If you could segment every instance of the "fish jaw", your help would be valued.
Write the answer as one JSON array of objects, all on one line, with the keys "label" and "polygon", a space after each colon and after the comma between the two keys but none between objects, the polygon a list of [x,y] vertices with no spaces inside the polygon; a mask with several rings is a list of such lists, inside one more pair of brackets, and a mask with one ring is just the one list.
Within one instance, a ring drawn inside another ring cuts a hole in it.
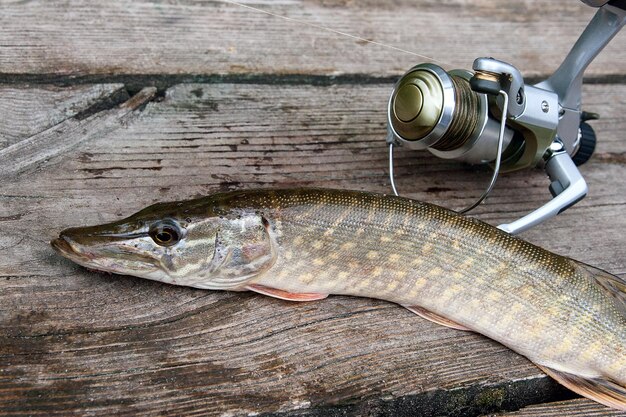
[{"label": "fish jaw", "polygon": [[83,266],[91,267],[90,261],[93,261],[94,257],[93,255],[87,252],[78,251],[75,244],[73,245],[71,240],[61,233],[59,237],[50,241],[51,245],[56,252],[68,259]]},{"label": "fish jaw", "polygon": [[120,236],[114,237],[109,233],[98,233],[98,227],[87,227],[83,228],[72,228],[62,231],[57,239],[53,239],[50,243],[55,251],[66,258],[88,269],[118,274],[138,276],[144,278],[159,279],[158,272],[159,268],[154,258],[147,256],[141,245],[124,243]]}]

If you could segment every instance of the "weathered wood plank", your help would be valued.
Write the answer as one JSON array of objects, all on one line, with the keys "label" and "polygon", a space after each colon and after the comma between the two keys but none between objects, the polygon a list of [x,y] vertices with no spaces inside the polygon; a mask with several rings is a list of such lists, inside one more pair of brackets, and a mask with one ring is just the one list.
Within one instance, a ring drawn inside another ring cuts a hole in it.
[{"label": "weathered wood plank", "polygon": [[[391,85],[345,86],[183,85],[169,89],[163,101],[150,103],[127,124],[111,126],[62,156],[57,156],[3,184],[0,209],[0,305],[0,413],[16,415],[65,415],[69,413],[97,415],[211,415],[289,412],[304,415],[442,415],[473,415],[561,398],[565,392],[523,358],[481,336],[438,327],[386,302],[337,296],[319,303],[293,304],[249,294],[218,293],[170,286],[129,277],[108,276],[87,271],[55,255],[47,243],[63,227],[116,219],[153,202],[187,198],[221,189],[304,185],[387,191],[384,105]],[[626,167],[620,158],[623,112],[610,106],[614,97],[624,97],[626,86],[586,86],[586,102],[595,103],[606,117],[597,123],[601,157],[583,167],[593,193],[588,198],[542,228],[526,235],[534,242],[617,273],[626,272],[623,210],[626,205]],[[487,171],[443,161],[421,152],[398,151],[399,187],[408,196],[461,207],[480,193],[488,178]],[[535,207],[547,195],[545,175],[536,170],[501,177],[493,198],[479,210],[479,216],[495,224]],[[74,138],[84,133],[72,130]]]},{"label": "weathered wood plank", "polygon": [[[83,118],[75,116],[44,131],[0,150],[0,178],[10,176],[32,167],[50,158],[62,154],[95,136],[101,136],[103,132],[110,131],[115,125],[124,123],[127,116],[132,114],[134,110],[147,103],[156,93],[156,87],[147,87],[136,95],[116,108]],[[119,86],[106,98],[118,93],[124,86]]]},{"label": "weathered wood plank", "polygon": [[99,84],[95,85],[84,85],[62,88],[51,86],[45,86],[30,88],[26,86],[0,85],[0,113],[7,116],[0,118],[0,149],[16,143],[20,140],[34,135],[79,114],[83,114],[89,109],[97,110],[97,106],[105,106],[122,101],[128,97],[122,84]]},{"label": "weathered wood plank", "polygon": [[[336,75],[340,74],[399,75],[425,58],[416,56],[265,14],[222,1],[183,0],[174,2],[117,0],[104,2],[75,0],[64,2],[3,2],[0,18],[0,72],[5,74],[34,74],[36,79],[46,74],[60,76],[130,74],[299,74]],[[444,2],[425,0],[384,2],[364,0],[356,1],[292,0],[277,2],[244,2],[251,6],[299,20],[345,32],[419,53],[459,68],[469,68],[477,56],[493,56],[517,65],[527,75],[548,75],[556,68],[595,11],[579,2],[564,0],[546,2],[458,0]],[[587,70],[590,75],[623,75],[626,69],[626,51],[622,48],[626,35],[622,32]]]},{"label": "weathered wood plank", "polygon": [[561,417],[565,416],[570,417],[625,417],[626,413],[618,410],[608,410],[600,404],[589,402],[582,399],[575,399],[573,400],[565,401],[528,406],[521,410],[515,412],[494,414],[482,417]]}]

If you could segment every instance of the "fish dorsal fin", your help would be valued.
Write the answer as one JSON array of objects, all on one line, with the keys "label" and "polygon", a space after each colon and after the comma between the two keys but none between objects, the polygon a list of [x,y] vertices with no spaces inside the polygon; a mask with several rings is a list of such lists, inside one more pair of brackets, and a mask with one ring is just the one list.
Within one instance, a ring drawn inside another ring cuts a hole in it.
[{"label": "fish dorsal fin", "polygon": [[328,297],[328,294],[314,293],[293,293],[286,291],[262,285],[256,284],[251,284],[245,287],[248,290],[252,291],[268,296],[284,300],[291,301],[311,301],[320,300]]},{"label": "fish dorsal fin", "polygon": [[471,329],[430,311],[419,306],[412,306],[404,305],[408,310],[428,320],[440,325],[451,328],[459,330],[467,331],[471,331]]},{"label": "fish dorsal fin", "polygon": [[561,384],[575,392],[590,399],[605,405],[619,410],[626,411],[626,387],[620,385],[610,380],[601,377],[595,378],[587,378],[553,369],[545,366],[538,365],[544,372]]},{"label": "fish dorsal fin", "polygon": [[589,273],[591,279],[608,294],[615,300],[617,307],[622,314],[626,315],[626,282],[622,280],[618,277],[598,268],[577,261],[573,261],[585,271]]}]

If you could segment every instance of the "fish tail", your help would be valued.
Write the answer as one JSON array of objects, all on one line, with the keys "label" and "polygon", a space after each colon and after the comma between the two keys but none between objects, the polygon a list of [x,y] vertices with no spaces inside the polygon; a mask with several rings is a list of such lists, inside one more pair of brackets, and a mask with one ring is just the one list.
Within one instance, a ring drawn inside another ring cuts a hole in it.
[{"label": "fish tail", "polygon": [[606,378],[601,377],[591,378],[587,378],[553,369],[545,366],[538,365],[544,372],[569,389],[583,396],[612,408],[624,411],[626,411],[626,387]]}]

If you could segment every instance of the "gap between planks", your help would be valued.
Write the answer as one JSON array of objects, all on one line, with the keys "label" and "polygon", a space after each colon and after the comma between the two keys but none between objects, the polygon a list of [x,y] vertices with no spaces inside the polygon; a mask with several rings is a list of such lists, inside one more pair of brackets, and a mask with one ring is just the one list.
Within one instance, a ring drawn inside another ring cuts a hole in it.
[{"label": "gap between planks", "polygon": [[[0,84],[21,86],[26,85],[53,85],[62,87],[95,84],[122,84],[131,96],[148,87],[157,87],[157,95],[162,96],[166,90],[180,84],[247,84],[270,85],[307,85],[316,86],[353,85],[357,86],[379,84],[389,84],[391,93],[391,86],[401,77],[401,73],[393,75],[380,76],[364,73],[349,73],[328,75],[303,73],[283,74],[261,73],[233,74],[186,73],[170,74],[166,73],[158,74],[100,74],[71,76],[55,74],[42,74],[6,73],[0,72]],[[585,76],[583,81],[586,85],[609,84],[626,84],[626,73],[593,74]],[[548,78],[551,74],[547,73],[524,78],[527,84],[535,84]]]}]

